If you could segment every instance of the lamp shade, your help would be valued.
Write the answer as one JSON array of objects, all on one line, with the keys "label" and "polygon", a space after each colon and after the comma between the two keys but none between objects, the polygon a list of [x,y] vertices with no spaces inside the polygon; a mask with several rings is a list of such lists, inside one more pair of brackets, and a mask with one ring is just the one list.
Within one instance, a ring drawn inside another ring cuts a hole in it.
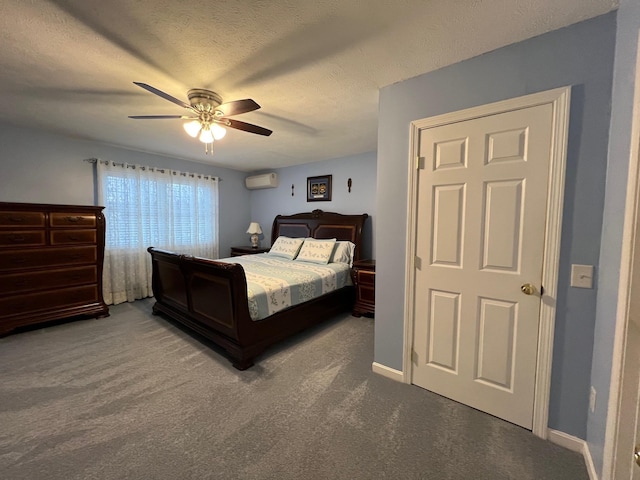
[{"label": "lamp shade", "polygon": [[255,222],[251,222],[246,232],[246,233],[251,234],[262,234],[262,231],[260,226],[259,223]]}]

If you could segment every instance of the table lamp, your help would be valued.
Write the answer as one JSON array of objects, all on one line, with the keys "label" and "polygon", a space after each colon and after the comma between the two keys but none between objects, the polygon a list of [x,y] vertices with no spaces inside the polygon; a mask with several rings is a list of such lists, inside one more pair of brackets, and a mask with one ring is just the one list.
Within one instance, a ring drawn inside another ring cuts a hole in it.
[{"label": "table lamp", "polygon": [[258,242],[259,238],[258,235],[263,233],[262,232],[261,228],[258,222],[251,222],[246,232],[247,233],[251,235],[250,239],[252,248],[258,248]]}]

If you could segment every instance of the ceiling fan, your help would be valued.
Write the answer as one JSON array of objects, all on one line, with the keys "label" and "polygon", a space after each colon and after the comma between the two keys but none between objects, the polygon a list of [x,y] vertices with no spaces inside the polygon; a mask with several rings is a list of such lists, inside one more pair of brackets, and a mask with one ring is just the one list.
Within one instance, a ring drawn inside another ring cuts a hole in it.
[{"label": "ceiling fan", "polygon": [[225,127],[231,128],[265,136],[271,135],[272,131],[263,127],[229,118],[227,117],[257,110],[261,107],[253,99],[245,99],[222,103],[222,98],[215,92],[204,89],[192,89],[187,92],[189,103],[184,102],[147,84],[139,82],[132,82],[136,85],[190,111],[189,115],[154,115],[128,116],[133,119],[174,119],[191,120],[183,125],[185,130],[190,136],[199,138],[205,145],[205,153],[213,153],[213,141],[223,138],[226,133]]}]

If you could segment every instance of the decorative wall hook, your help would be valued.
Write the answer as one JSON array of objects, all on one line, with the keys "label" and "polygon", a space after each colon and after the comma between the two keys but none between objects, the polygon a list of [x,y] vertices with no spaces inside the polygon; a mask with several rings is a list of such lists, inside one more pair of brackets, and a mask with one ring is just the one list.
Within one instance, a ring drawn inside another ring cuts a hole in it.
[{"label": "decorative wall hook", "polygon": [[352,181],[352,180],[350,177],[347,182],[348,190],[349,193],[351,193]]}]

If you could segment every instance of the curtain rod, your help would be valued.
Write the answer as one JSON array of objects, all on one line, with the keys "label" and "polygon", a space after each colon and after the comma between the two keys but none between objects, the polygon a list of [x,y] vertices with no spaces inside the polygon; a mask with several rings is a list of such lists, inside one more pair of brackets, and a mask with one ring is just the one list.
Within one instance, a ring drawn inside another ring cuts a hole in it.
[{"label": "curtain rod", "polygon": [[[115,162],[104,161],[108,163],[111,163],[115,166],[120,166],[125,167],[125,165],[134,168],[139,168],[144,169],[149,168],[153,168],[163,173],[165,172],[165,169],[158,168],[154,167],[149,167],[141,166],[133,164],[126,164],[123,162],[119,163]],[[180,172],[169,170],[173,175],[178,174],[182,176],[199,176],[197,175],[208,176],[217,179],[218,183],[222,181],[222,178],[211,175],[200,174],[188,172]],[[97,158],[93,157],[82,160],[85,162],[92,164],[96,164],[101,160]]]}]

